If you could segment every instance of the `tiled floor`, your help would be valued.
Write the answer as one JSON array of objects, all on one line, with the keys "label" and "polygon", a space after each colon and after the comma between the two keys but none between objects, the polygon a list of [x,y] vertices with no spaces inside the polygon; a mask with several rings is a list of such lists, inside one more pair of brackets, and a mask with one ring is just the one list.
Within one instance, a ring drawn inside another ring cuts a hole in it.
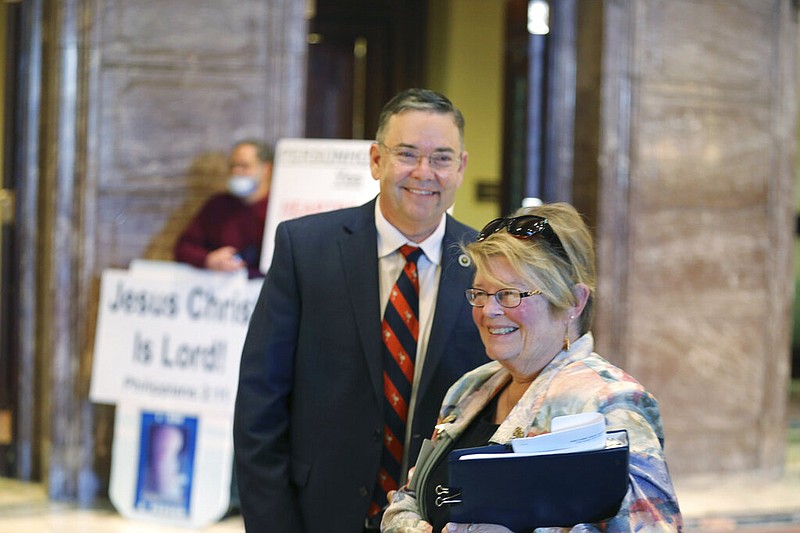
[{"label": "tiled floor", "polygon": [[[790,408],[789,444],[786,469],[782,478],[770,480],[753,478],[727,479],[723,486],[713,478],[676,481],[676,488],[686,523],[686,533],[716,533],[730,531],[745,533],[800,533],[800,389]],[[187,528],[166,526],[152,523],[124,519],[109,506],[89,510],[76,508],[70,505],[48,502],[42,486],[0,478],[0,533],[187,533]],[[244,533],[244,527],[240,516],[232,516],[201,530],[205,533]]]},{"label": "tiled floor", "polygon": [[728,478],[724,484],[710,477],[676,481],[676,489],[688,531],[695,533],[706,533],[728,531],[738,531],[750,533],[800,533],[800,381],[794,380],[789,411],[788,446],[786,452],[786,468],[781,479],[767,479],[750,477]]},{"label": "tiled floor", "polygon": [[[791,450],[790,465],[782,479],[769,481],[750,479],[733,480],[721,487],[711,479],[693,481],[676,485],[686,524],[686,532],[709,533],[731,531],[754,533],[800,533],[800,425],[792,431],[797,434]],[[0,479],[0,533],[186,533],[187,529],[125,519],[119,516],[110,506],[91,510],[81,510],[69,505],[47,502],[42,486]],[[205,533],[244,533],[244,528],[240,516],[232,516],[201,530]]]},{"label": "tiled floor", "polygon": [[[702,483],[678,485],[677,490],[686,521],[686,531],[707,533],[739,530],[752,533],[779,532],[800,532],[800,468],[777,481],[740,480],[722,487],[713,488]],[[42,487],[9,480],[0,480],[0,533],[185,533],[188,529],[123,519],[111,507],[82,510],[69,505],[47,502]],[[204,529],[204,533],[243,533],[244,529],[240,516],[232,516]]]},{"label": "tiled floor", "polygon": [[[72,505],[48,502],[43,487],[38,484],[31,484],[0,478],[0,533],[185,533],[197,530],[181,527],[169,526],[122,518],[110,505],[89,509],[79,509]],[[245,529],[240,516],[231,516],[201,531],[209,533],[243,533]]]}]

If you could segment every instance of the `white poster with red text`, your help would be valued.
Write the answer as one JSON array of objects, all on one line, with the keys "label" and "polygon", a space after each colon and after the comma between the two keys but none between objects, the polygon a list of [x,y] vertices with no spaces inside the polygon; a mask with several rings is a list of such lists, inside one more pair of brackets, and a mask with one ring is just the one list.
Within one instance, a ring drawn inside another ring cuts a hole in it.
[{"label": "white poster with red text", "polygon": [[260,270],[266,274],[272,259],[275,229],[280,222],[305,215],[360,205],[374,198],[379,193],[379,182],[372,177],[369,162],[369,150],[373,141],[365,140],[297,139],[280,139],[276,145],[274,164],[260,265]]}]

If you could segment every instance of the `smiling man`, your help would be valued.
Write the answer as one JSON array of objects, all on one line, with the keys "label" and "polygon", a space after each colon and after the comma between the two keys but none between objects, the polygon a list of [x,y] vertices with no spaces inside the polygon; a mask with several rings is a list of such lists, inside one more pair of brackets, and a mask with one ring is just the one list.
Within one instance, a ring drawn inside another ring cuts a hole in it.
[{"label": "smiling man", "polygon": [[463,148],[463,121],[454,116],[427,111],[408,110],[391,116],[379,126],[376,143],[371,146],[371,168],[374,178],[380,181],[381,193],[379,197],[380,209],[388,221],[409,239],[415,242],[421,242],[430,236],[441,222],[443,213],[454,203],[456,190],[460,187],[467,161],[467,154]]},{"label": "smiling man", "polygon": [[303,217],[277,226],[273,259],[251,322],[242,357],[234,426],[237,474],[246,531],[351,533],[378,530],[387,492],[403,484],[409,467],[414,465],[423,439],[431,436],[440,404],[448,387],[464,372],[488,361],[463,293],[472,281],[473,269],[456,244],[476,239],[476,232],[446,214],[463,179],[468,156],[463,143],[464,120],[459,110],[444,96],[431,90],[411,89],[396,95],[381,112],[376,139],[369,150],[372,176],[381,183],[379,197],[363,206]]}]

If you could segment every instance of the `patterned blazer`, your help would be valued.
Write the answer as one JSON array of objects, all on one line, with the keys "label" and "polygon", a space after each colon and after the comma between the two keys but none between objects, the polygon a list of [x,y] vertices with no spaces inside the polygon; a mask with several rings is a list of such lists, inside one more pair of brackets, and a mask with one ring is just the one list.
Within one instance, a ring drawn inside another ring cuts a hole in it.
[{"label": "patterned blazer", "polygon": [[[508,443],[515,434],[535,435],[547,432],[554,417],[585,412],[599,412],[604,415],[607,429],[627,429],[630,454],[630,481],[627,494],[617,515],[603,523],[577,525],[571,531],[597,531],[616,532],[639,531],[678,531],[682,526],[682,518],[667,466],[663,446],[663,431],[657,400],[631,376],[593,352],[594,343],[592,334],[588,333],[575,342],[568,352],[562,351],[544,368],[490,439],[493,443]],[[449,444],[456,438],[511,379],[509,372],[497,362],[491,362],[466,374],[448,392],[443,403],[432,452],[417,464],[416,472],[424,471],[423,461],[436,461],[439,456],[448,452]],[[420,533],[430,528],[424,520],[423,498],[418,502],[412,490],[400,490],[384,515],[382,526],[383,533]],[[415,478],[411,481],[417,494],[425,490],[425,480]],[[538,528],[536,532],[563,531],[558,528]]]}]

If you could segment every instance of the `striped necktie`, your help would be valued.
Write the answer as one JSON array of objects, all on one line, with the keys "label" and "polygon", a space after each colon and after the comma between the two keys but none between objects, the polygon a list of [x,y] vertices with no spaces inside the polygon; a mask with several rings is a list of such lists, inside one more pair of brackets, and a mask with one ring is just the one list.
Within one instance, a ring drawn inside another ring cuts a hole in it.
[{"label": "striped necktie", "polygon": [[421,248],[405,245],[399,249],[406,259],[406,263],[391,292],[384,314],[382,325],[384,372],[384,445],[377,483],[369,513],[370,516],[377,515],[386,503],[386,493],[391,490],[396,490],[400,479],[409,403],[410,402],[419,329],[418,318],[419,283],[417,269],[417,261],[422,253]]}]

